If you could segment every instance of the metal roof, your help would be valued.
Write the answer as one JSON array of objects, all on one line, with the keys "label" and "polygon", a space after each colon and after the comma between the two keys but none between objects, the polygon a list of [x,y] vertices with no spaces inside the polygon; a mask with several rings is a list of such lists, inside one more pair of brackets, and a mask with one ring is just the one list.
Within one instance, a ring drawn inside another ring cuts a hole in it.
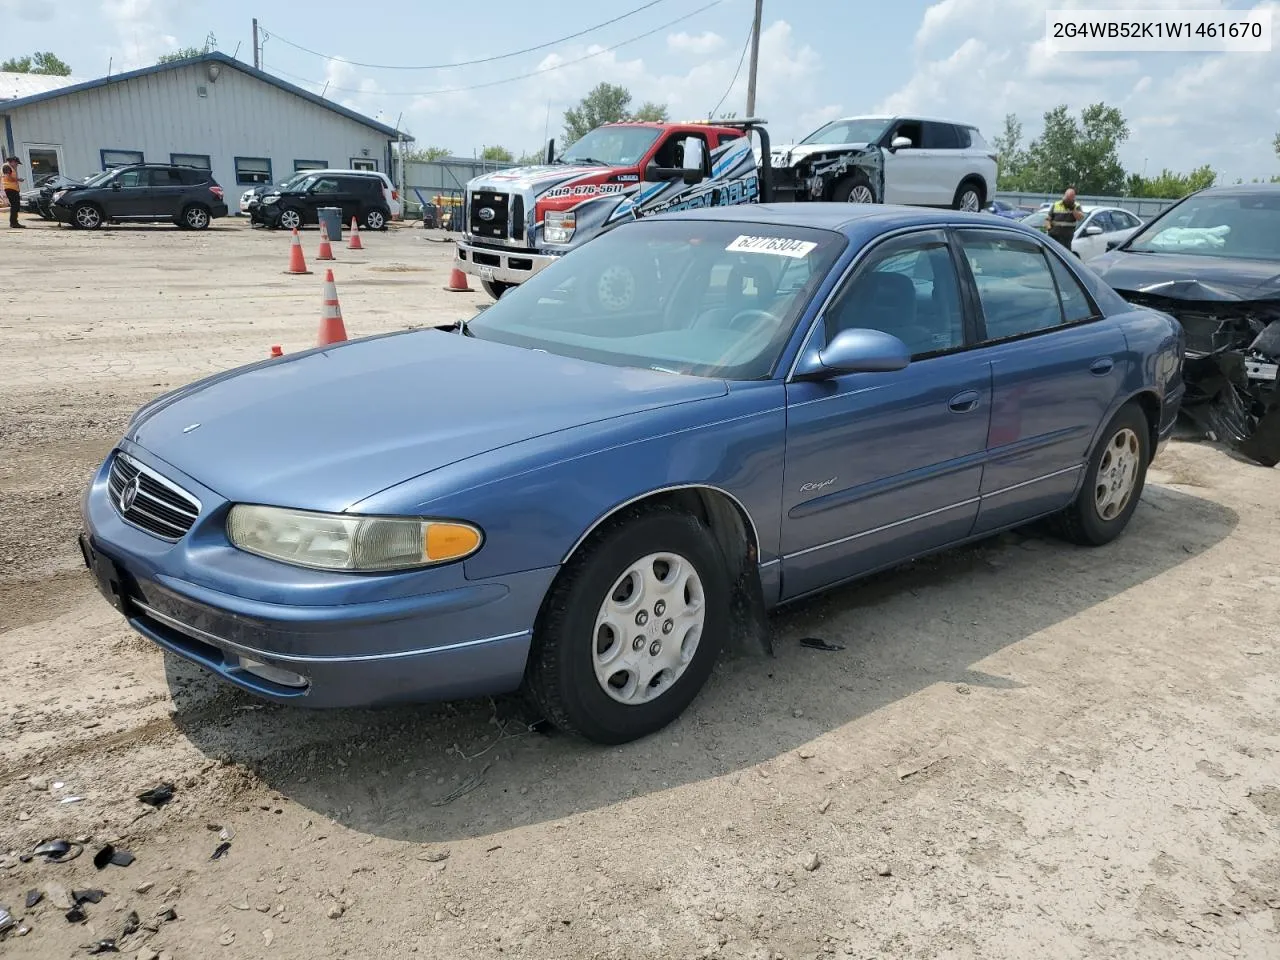
[{"label": "metal roof", "polygon": [[[164,63],[88,81],[72,81],[69,85],[34,93],[9,100],[0,100],[0,108],[7,112],[33,104],[156,74],[204,62],[214,62],[234,68],[256,79],[330,110],[349,119],[396,139],[415,140],[412,136],[356,112],[318,95],[253,67],[219,51],[213,51],[198,56]],[[68,81],[72,78],[48,77],[42,79]],[[0,77],[16,76],[1,73]]]},{"label": "metal roof", "polygon": [[71,85],[87,82],[80,78],[39,74],[7,72],[0,72],[0,103],[21,98],[27,98]]}]

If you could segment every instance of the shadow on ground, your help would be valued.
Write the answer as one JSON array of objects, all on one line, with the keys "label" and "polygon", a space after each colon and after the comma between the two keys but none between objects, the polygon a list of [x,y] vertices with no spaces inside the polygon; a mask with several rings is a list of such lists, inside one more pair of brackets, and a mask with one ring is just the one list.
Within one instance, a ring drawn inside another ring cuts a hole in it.
[{"label": "shadow on ground", "polygon": [[[1022,683],[973,669],[982,659],[1174,569],[1226,538],[1239,521],[1235,512],[1214,502],[1150,484],[1126,534],[1104,549],[1076,548],[1032,527],[909,565],[779,613],[772,619],[777,658],[747,657],[724,662],[681,720],[649,739],[617,748],[602,748],[560,735],[534,732],[519,699],[376,710],[323,712],[264,706],[170,657],[170,685],[178,708],[174,719],[190,741],[207,754],[251,765],[272,789],[357,831],[394,839],[427,842],[474,837],[601,808],[624,799],[722,775],[766,761],[936,683],[998,688],[1015,697]],[[844,645],[840,651],[815,650],[797,643],[806,636]]]}]

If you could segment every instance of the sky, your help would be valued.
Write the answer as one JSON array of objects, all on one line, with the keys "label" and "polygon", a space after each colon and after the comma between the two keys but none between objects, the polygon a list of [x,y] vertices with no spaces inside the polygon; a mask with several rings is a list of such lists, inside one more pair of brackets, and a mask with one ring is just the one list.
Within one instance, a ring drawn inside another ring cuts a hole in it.
[{"label": "sky", "polygon": [[[600,80],[625,85],[634,100],[666,103],[674,120],[706,116],[715,108],[744,115],[748,72],[743,58],[751,22],[753,0],[659,0],[625,17],[647,0],[559,0],[537,4],[522,0],[409,0],[393,5],[326,0],[290,5],[273,0],[0,0],[0,59],[48,48],[71,64],[75,76],[89,78],[147,65],[163,53],[216,38],[216,48],[252,64],[252,17],[264,31],[263,62],[267,71],[411,133],[421,146],[440,146],[465,157],[499,144],[518,154],[538,150],[547,135],[558,136],[567,110]],[[913,112],[977,124],[989,139],[1000,133],[1006,113],[1018,115],[1028,139],[1038,133],[1044,112],[1064,103],[1074,112],[1098,100],[1121,108],[1131,131],[1120,157],[1130,171],[1189,170],[1208,162],[1226,182],[1280,173],[1272,142],[1280,126],[1280,45],[1270,53],[1049,53],[1045,43],[1045,10],[1062,8],[1269,9],[1280,33],[1280,0],[882,0],[764,0],[756,115],[766,118],[774,144],[797,140],[830,118],[864,113]]]}]

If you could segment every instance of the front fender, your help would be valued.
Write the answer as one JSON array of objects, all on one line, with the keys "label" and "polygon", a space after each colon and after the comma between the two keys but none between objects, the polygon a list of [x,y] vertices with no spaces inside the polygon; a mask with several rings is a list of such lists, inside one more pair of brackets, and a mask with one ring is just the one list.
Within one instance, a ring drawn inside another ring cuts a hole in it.
[{"label": "front fender", "polygon": [[737,385],[724,397],[631,416],[609,424],[538,438],[437,470],[383,492],[351,508],[356,512],[381,512],[458,517],[482,526],[486,544],[465,566],[468,579],[482,579],[560,564],[584,535],[616,509],[658,491],[700,485],[723,491],[740,504],[756,532],[761,563],[777,558],[785,428],[784,389],[779,381]]}]

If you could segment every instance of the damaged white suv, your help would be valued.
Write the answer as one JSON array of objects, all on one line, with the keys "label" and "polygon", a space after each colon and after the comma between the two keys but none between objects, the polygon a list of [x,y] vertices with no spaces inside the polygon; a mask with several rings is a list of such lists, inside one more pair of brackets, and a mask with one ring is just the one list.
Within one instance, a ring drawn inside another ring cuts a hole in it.
[{"label": "damaged white suv", "polygon": [[951,120],[897,116],[856,116],[830,121],[797,143],[774,146],[769,153],[777,199],[798,198],[844,202],[904,204],[980,211],[996,192],[997,156],[974,125]]}]

